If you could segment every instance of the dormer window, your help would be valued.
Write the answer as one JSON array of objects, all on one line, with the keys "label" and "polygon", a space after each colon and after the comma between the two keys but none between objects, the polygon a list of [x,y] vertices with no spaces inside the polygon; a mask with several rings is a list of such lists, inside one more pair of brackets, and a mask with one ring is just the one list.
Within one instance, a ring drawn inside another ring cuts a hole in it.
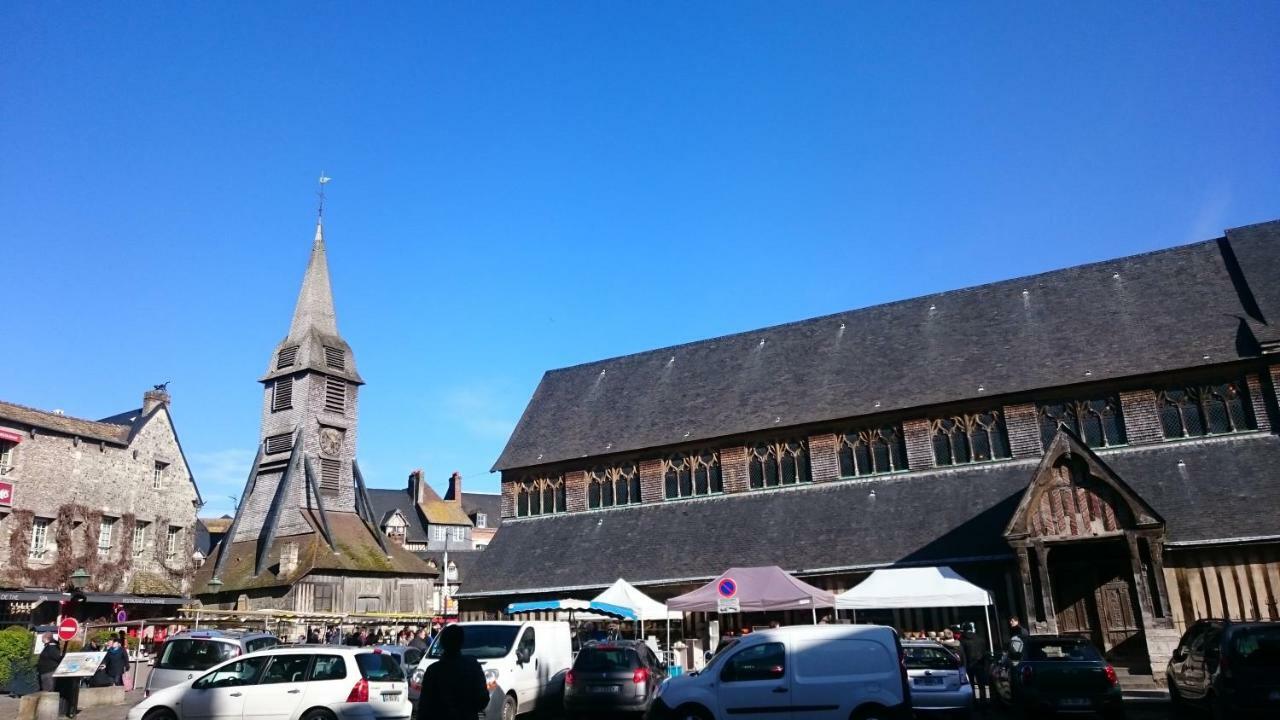
[{"label": "dormer window", "polygon": [[480,528],[487,528],[487,515],[484,513],[477,513],[475,519],[475,527]]},{"label": "dormer window", "polygon": [[324,346],[324,351],[326,364],[329,368],[341,370],[345,369],[345,355],[343,349],[329,346]]},{"label": "dormer window", "polygon": [[295,345],[283,348],[279,352],[277,362],[277,369],[282,369],[290,367],[295,364],[299,347]]}]

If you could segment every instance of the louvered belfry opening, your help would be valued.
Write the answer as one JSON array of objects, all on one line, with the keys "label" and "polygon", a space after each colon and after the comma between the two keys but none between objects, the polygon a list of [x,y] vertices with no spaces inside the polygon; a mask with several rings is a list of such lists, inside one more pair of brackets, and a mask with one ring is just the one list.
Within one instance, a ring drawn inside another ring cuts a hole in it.
[{"label": "louvered belfry opening", "polygon": [[293,378],[289,377],[276,379],[273,389],[272,409],[276,411],[288,409],[292,407]]},{"label": "louvered belfry opening", "polygon": [[268,454],[275,454],[287,452],[291,450],[293,446],[293,435],[289,432],[268,437],[265,441],[265,452]]},{"label": "louvered belfry opening", "polygon": [[279,352],[276,369],[284,369],[293,366],[296,362],[297,356],[299,349],[299,345],[295,345],[282,348]]},{"label": "louvered belfry opening", "polygon": [[327,496],[336,496],[339,492],[340,484],[341,462],[339,459],[320,458],[320,468],[319,489],[321,494]]},{"label": "louvered belfry opening", "polygon": [[333,412],[342,413],[346,412],[347,386],[346,382],[341,379],[332,377],[325,377],[325,409]]},{"label": "louvered belfry opening", "polygon": [[345,356],[344,351],[340,348],[329,346],[324,346],[325,362],[329,368],[341,370],[345,369]]}]

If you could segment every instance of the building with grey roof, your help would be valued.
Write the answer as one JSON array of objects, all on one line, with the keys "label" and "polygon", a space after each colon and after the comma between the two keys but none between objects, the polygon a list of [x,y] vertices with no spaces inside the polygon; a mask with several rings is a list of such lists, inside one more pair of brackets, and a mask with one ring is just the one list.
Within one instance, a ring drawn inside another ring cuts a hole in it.
[{"label": "building with grey roof", "polygon": [[[1020,615],[1033,632],[1087,632],[1115,663],[1143,673],[1167,660],[1180,631],[1198,616],[1280,619],[1280,450],[1276,388],[1280,380],[1280,231],[1279,221],[1228,230],[1221,238],[549,371],[544,375],[493,469],[501,472],[503,529],[478,560],[460,596],[466,617],[490,616],[511,600],[597,593],[621,576],[659,599],[686,592],[732,566],[776,564],[825,589],[843,591],[881,567],[948,564],[993,593],[999,616]],[[949,609],[876,615],[905,629],[936,630],[958,615]],[[706,617],[690,616],[689,632],[706,632]],[[721,628],[750,622],[730,614]]]}]

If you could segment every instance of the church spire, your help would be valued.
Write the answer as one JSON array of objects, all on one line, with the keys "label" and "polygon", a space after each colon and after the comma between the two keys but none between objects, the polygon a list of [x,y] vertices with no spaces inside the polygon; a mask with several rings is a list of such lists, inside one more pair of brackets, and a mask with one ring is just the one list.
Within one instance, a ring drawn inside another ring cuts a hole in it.
[{"label": "church spire", "polygon": [[310,257],[299,294],[289,332],[288,338],[300,338],[310,330],[314,330],[323,335],[338,336],[336,316],[329,276],[323,230],[324,186],[331,180],[322,173],[319,182],[319,203],[316,229]]}]

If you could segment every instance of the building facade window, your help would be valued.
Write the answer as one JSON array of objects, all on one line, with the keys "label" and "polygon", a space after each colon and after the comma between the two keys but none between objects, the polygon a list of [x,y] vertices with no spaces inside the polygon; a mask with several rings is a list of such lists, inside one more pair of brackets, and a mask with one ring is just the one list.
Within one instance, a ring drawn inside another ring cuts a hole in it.
[{"label": "building facade window", "polygon": [[487,513],[477,513],[475,520],[475,526],[478,528],[487,528]]},{"label": "building facade window", "polygon": [[931,421],[932,439],[936,465],[948,466],[1010,458],[1011,454],[1003,413],[998,409],[988,411],[963,414]]},{"label": "building facade window", "polygon": [[456,542],[463,543],[468,541],[468,528],[464,526],[450,526],[448,530],[448,537],[451,542]]},{"label": "building facade window", "polygon": [[594,468],[588,474],[588,507],[592,509],[604,507],[619,506],[641,502],[640,491],[640,479],[637,465],[633,462],[616,466]]},{"label": "building facade window", "polygon": [[172,560],[176,557],[180,546],[182,529],[180,527],[170,526],[167,531],[166,542],[166,559]]},{"label": "building facade window", "polygon": [[807,442],[803,440],[784,440],[753,445],[748,448],[748,471],[750,488],[757,489],[812,482]]},{"label": "building facade window", "polygon": [[446,526],[440,525],[433,525],[431,528],[431,540],[437,542],[444,542],[447,536]]},{"label": "building facade window", "polygon": [[101,520],[97,546],[97,552],[100,557],[104,557],[108,556],[113,545],[113,539],[115,527],[117,522],[116,518],[103,516]]},{"label": "building facade window", "polygon": [[162,488],[164,475],[169,463],[157,461],[153,464],[152,484],[152,488],[158,490]]},{"label": "building facade window", "polygon": [[133,538],[133,545],[132,552],[135,557],[142,556],[145,552],[147,545],[147,531],[149,523],[141,521],[137,521]]},{"label": "building facade window", "polygon": [[900,425],[889,425],[878,427],[866,428],[841,434],[838,453],[840,477],[853,477],[903,471],[908,469],[905,438]]},{"label": "building facade window", "polygon": [[665,493],[666,499],[673,499],[723,493],[722,472],[718,453],[711,450],[704,450],[672,455],[665,459],[663,469]]},{"label": "building facade window", "polygon": [[272,387],[273,396],[272,399],[272,411],[279,411],[292,408],[292,397],[293,379],[289,377],[284,377],[276,380]]},{"label": "building facade window", "polygon": [[16,447],[16,443],[6,440],[0,440],[0,472],[9,470],[13,464],[14,451]]},{"label": "building facade window", "polygon": [[316,612],[334,612],[334,584],[314,584],[313,609]]},{"label": "building facade window", "polygon": [[1215,384],[1171,387],[1156,390],[1156,402],[1164,437],[1171,439],[1250,431],[1257,428],[1249,397],[1246,383],[1242,379]]},{"label": "building facade window", "polygon": [[1090,447],[1101,448],[1127,444],[1121,407],[1118,396],[1112,396],[1082,400],[1065,400],[1057,402],[1039,404],[1037,410],[1043,446],[1047,447],[1060,428],[1069,430]]},{"label": "building facade window", "polygon": [[517,489],[517,516],[533,516],[564,512],[566,508],[566,498],[563,477],[539,477],[522,480]]},{"label": "building facade window", "polygon": [[29,552],[29,558],[34,559],[42,559],[46,553],[48,540],[48,530],[51,523],[49,519],[36,517],[33,522],[32,534]]}]

